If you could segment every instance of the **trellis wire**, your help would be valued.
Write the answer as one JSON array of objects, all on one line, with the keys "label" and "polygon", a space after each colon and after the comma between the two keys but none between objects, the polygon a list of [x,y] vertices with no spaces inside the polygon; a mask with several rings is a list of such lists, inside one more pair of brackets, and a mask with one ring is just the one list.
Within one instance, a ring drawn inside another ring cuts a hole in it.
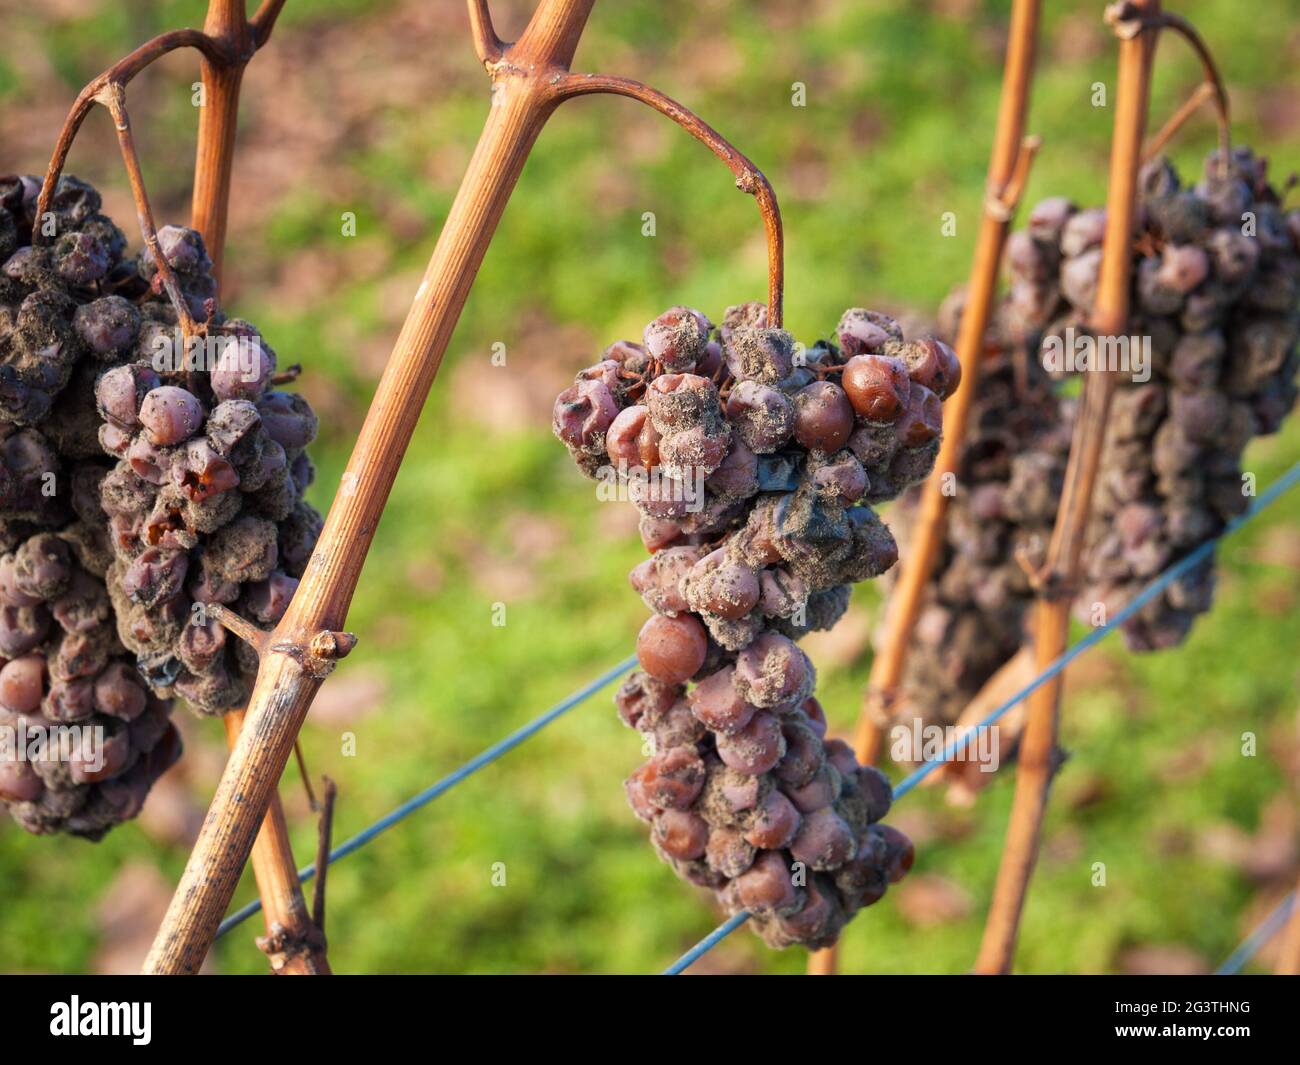
[{"label": "trellis wire", "polygon": [[[1054,676],[1062,671],[1075,659],[1101,641],[1104,636],[1133,616],[1173,582],[1212,555],[1218,542],[1243,527],[1300,481],[1300,462],[1297,462],[1262,493],[1247,511],[1228,522],[1225,528],[1157,576],[1132,600],[1104,625],[1095,629],[1068,649],[1027,685],[947,746],[937,758],[928,760],[902,780],[894,789],[894,799],[899,798],[917,786],[924,778],[964,749],[981,729],[994,723]],[[747,914],[741,913],[722,924],[664,971],[661,975],[677,975],[742,924]]]},{"label": "trellis wire", "polygon": [[1236,975],[1264,944],[1285,924],[1296,901],[1296,891],[1291,891],[1264,920],[1215,971],[1215,975]]},{"label": "trellis wire", "polygon": [[[894,790],[895,799],[907,793],[938,767],[963,750],[980,729],[993,724],[1040,686],[1134,614],[1177,579],[1212,554],[1218,541],[1237,531],[1300,481],[1299,461],[1262,493],[1245,513],[1230,521],[1217,536],[1207,541],[1159,575],[1104,626],[1098,628],[1070,648],[1033,681],[956,740],[949,744],[938,758],[929,760],[902,780]],[[632,655],[434,784],[402,804],[330,853],[329,865],[359,849],[379,835],[536,734],[547,725],[635,667],[638,658]],[[728,919],[664,971],[663,975],[677,975],[749,919],[746,912]],[[257,899],[224,919],[218,931],[218,938],[261,910],[261,903]],[[298,878],[304,882],[316,874],[315,863],[300,869]],[[1237,957],[1236,953],[1225,964],[1225,968]]]},{"label": "trellis wire", "polygon": [[664,975],[677,975],[692,964],[719,942],[746,922],[750,916],[749,911],[742,911],[729,919],[684,954],[661,974]]},{"label": "trellis wire", "polygon": [[[536,734],[543,728],[633,668],[637,663],[637,655],[632,655],[596,678],[547,711],[494,744],[451,773],[405,802],[361,832],[331,851],[328,860],[328,865],[356,851],[379,835]],[[227,917],[220,925],[217,934],[218,938],[259,911],[261,907],[261,900],[255,900]],[[314,862],[298,872],[300,882],[305,882],[316,874],[316,867]]]}]

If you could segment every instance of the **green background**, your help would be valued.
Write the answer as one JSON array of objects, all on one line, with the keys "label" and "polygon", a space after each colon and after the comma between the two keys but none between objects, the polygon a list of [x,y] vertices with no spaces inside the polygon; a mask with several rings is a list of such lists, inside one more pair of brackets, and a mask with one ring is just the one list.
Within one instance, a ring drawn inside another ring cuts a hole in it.
[{"label": "green background", "polygon": [[[339,782],[336,840],[345,838],[629,653],[645,609],[624,576],[642,554],[630,505],[601,506],[548,431],[553,395],[606,345],[677,302],[719,317],[726,305],[765,294],[765,251],[755,206],[699,144],[632,102],[594,97],[563,106],[544,131],[485,260],[379,528],[348,623],[362,643],[327,684],[301,737],[310,768]],[[1296,879],[1300,493],[1292,495],[1222,549],[1218,604],[1180,651],[1135,659],[1112,638],[1073,671],[1061,738],[1072,755],[1057,781],[1016,962],[1020,972],[1197,971],[1216,964]],[[693,107],[762,166],[780,195],[788,243],[787,325],[805,341],[827,334],[845,306],[864,305],[926,318],[969,269],[999,88],[1009,2],[866,0],[622,0],[597,4],[574,66],[643,79]],[[472,55],[463,5],[453,0],[290,0],[273,39],[246,76],[228,258],[227,307],[258,322],[323,416],[314,501],[325,509],[488,108],[488,81]],[[718,922],[712,903],[657,861],[623,799],[621,780],[638,762],[640,738],[619,725],[606,691],[330,872],[330,957],[338,972],[655,972]],[[188,752],[140,820],[97,844],[31,837],[0,823],[0,971],[126,969],[138,963],[222,766],[221,726],[181,711]],[[892,817],[919,842],[915,874],[847,930],[842,959],[850,972],[964,972],[972,964],[997,864],[1012,788],[1006,772],[969,808],[949,807],[936,789],[910,794]],[[23,4],[0,2],[0,171],[42,171],[63,113],[84,81],[154,32],[203,20],[200,1]],[[1096,82],[1113,90],[1115,49],[1096,2],[1052,0],[1046,13],[1029,129],[1045,140],[1027,194],[1103,200],[1112,108],[1092,106]],[[1232,94],[1237,137],[1270,155],[1280,176],[1300,167],[1300,3],[1191,0],[1178,5],[1214,46]],[[159,219],[185,220],[194,140],[194,57],[176,54],[137,79],[128,97]],[[810,645],[833,727],[850,728],[867,673],[880,593],[860,586],[840,631]],[[92,116],[68,169],[99,184],[119,221],[133,217],[106,115]],[[772,952],[742,932],[713,952],[700,968],[740,972],[801,972],[801,951]],[[1197,83],[1198,66],[1173,38],[1162,43],[1152,108],[1159,123]],[[1262,487],[1300,456],[1298,424],[1248,452]],[[264,972],[252,939],[260,917],[217,945],[212,970]],[[296,768],[282,787],[301,863],[310,858],[315,832]],[[1183,170],[1194,171],[1213,138],[1208,114],[1190,123],[1174,149]],[[494,0],[500,34],[517,35],[530,4]],[[1245,732],[1258,736],[1257,756],[1241,756]],[[946,211],[957,216],[956,236],[940,235]],[[644,212],[654,212],[656,236],[642,236]],[[493,863],[505,863],[506,885],[492,885]],[[247,875],[236,901],[255,896]],[[340,233],[350,210],[358,235]]]}]

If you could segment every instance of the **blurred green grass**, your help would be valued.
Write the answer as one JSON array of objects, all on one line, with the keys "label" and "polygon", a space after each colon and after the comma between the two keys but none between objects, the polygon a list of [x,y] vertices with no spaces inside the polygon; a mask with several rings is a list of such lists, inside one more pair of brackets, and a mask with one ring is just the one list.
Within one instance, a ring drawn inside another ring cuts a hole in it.
[{"label": "blurred green grass", "polygon": [[[764,292],[764,250],[754,205],[702,148],[627,101],[600,99],[565,106],[546,127],[491,247],[393,491],[348,622],[362,644],[330,682],[344,696],[302,733],[308,764],[340,782],[337,839],[345,838],[627,654],[644,612],[624,576],[642,552],[634,533],[600,506],[548,433],[549,388],[667,305],[687,302],[711,313]],[[849,304],[930,312],[969,267],[997,98],[1007,1],[626,2],[597,4],[576,65],[641,78],[690,104],[762,166],[781,196],[788,243],[787,323],[802,338],[824,335]],[[1289,786],[1285,758],[1294,757],[1300,574],[1275,559],[1297,557],[1298,494],[1224,546],[1218,604],[1180,651],[1134,659],[1108,641],[1071,690],[1062,733],[1071,757],[1060,777],[1018,950],[1019,971],[1118,971],[1126,948],[1176,945],[1212,964],[1233,948],[1267,883],[1203,843],[1214,832],[1256,833],[1265,807]],[[323,510],[483,119],[488,89],[467,42],[461,3],[290,2],[268,50],[249,70],[228,271],[234,309],[258,322],[286,360],[305,364],[304,387],[326,414],[313,499]],[[619,725],[605,692],[331,871],[329,926],[332,964],[341,972],[654,972],[715,924],[716,911],[656,860],[623,800],[621,781],[638,760],[639,738]],[[910,795],[895,815],[921,842],[916,872],[934,876],[961,903],[946,921],[928,922],[921,904],[899,911],[897,890],[850,927],[842,955],[847,971],[963,973],[973,958],[1005,828],[1012,783],[1007,773],[969,810],[948,809],[934,791]],[[0,970],[78,972],[91,966],[104,936],[96,902],[130,863],[157,865],[170,885],[183,867],[186,848],[130,825],[97,846],[32,838],[0,825]],[[1114,47],[1100,25],[1101,3],[1048,3],[1030,127],[1044,138],[1027,197],[1066,193],[1091,204],[1103,198],[1111,110],[1090,106],[1094,82],[1113,85]],[[0,57],[0,110],[58,115],[86,79],[153,31],[203,18],[197,0],[5,12],[39,50]],[[1248,20],[1232,0],[1179,4],[1214,45],[1233,95],[1237,137],[1266,150],[1279,174],[1298,168],[1300,4],[1261,0]],[[159,216],[183,219],[193,143],[192,62],[174,56],[132,92]],[[706,964],[727,971],[800,972],[805,958],[736,934]],[[845,665],[819,661],[820,692],[836,727],[851,726],[870,652]],[[1152,113],[1160,122],[1197,80],[1195,61],[1173,40],[1163,43]],[[91,130],[69,166],[122,199],[123,178],[106,140]],[[1300,428],[1295,425],[1248,456],[1263,486],[1300,455]],[[262,972],[251,921],[216,947],[220,972]],[[206,804],[220,728],[209,721],[187,729],[209,768],[186,778],[196,803]],[[10,142],[2,169],[42,169],[55,129]],[[314,835],[292,768],[285,779],[298,856],[309,861]],[[1174,154],[1190,172],[1213,141],[1208,116],[1190,124]],[[497,0],[498,31],[517,34],[529,4]],[[320,89],[320,104],[297,125],[279,112]],[[1239,755],[1243,731],[1259,733],[1259,757]],[[862,587],[854,600],[874,618],[879,593]],[[341,212],[357,213],[358,237],[340,236]],[[956,237],[940,236],[943,212],[956,212]],[[1106,863],[1108,887],[1092,887],[1093,862]],[[641,236],[643,212],[655,212],[657,236]],[[495,342],[506,344],[507,367],[490,365]],[[491,624],[496,601],[507,603],[507,624]],[[806,86],[806,107],[792,106],[794,83]],[[255,895],[248,875],[236,901]]]}]

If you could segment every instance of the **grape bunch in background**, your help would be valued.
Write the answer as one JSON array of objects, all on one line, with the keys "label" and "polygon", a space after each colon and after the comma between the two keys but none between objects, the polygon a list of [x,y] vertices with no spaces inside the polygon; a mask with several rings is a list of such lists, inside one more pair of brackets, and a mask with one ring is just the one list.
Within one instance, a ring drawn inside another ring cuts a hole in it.
[{"label": "grape bunch in background", "polygon": [[169,719],[172,697],[183,696],[199,711],[214,712],[241,705],[256,672],[257,660],[205,615],[206,604],[228,604],[250,620],[269,627],[284,611],[319,530],[320,518],[301,498],[313,472],[303,450],[315,434],[316,419],[301,396],[272,389],[276,357],[250,324],[225,317],[217,304],[210,262],[197,232],[173,226],[159,230],[160,248],[173,270],[188,312],[209,331],[209,352],[187,358],[176,310],[163,293],[157,265],[148,254],[128,257],[125,236],[104,214],[95,189],[69,176],[59,180],[41,230],[48,238],[32,242],[39,179],[0,178],[0,551],[0,725],[72,725],[103,730],[103,765],[91,767],[81,758],[45,760],[0,759],[0,797],[16,820],[33,833],[63,831],[94,838],[138,812],[153,782],[180,754],[179,739]]},{"label": "grape bunch in background", "polygon": [[[1240,147],[1225,160],[1218,151],[1207,157],[1203,179],[1188,187],[1163,156],[1146,164],[1139,175],[1139,218],[1133,253],[1130,334],[1151,339],[1151,380],[1142,383],[1122,374],[1115,394],[1094,501],[1086,563],[1087,586],[1076,602],[1080,615],[1089,617],[1100,602],[1111,612],[1123,606],[1166,566],[1215,534],[1250,505],[1240,458],[1251,439],[1276,431],[1296,401],[1300,296],[1300,210],[1285,211],[1280,193],[1267,178],[1267,161]],[[1083,333],[1096,296],[1106,211],[1080,209],[1060,198],[1042,201],[1031,213],[1026,231],[1013,235],[1006,255],[1014,280],[1006,311],[1008,327],[1023,337],[1039,329],[1045,339]],[[1176,646],[1188,635],[1195,616],[1210,609],[1215,579],[1212,558],[1178,580],[1122,627],[1130,649],[1145,650]]]},{"label": "grape bunch in background", "polygon": [[805,632],[832,627],[847,607],[851,584],[883,574],[897,559],[895,540],[871,508],[927,477],[938,453],[942,402],[958,385],[961,369],[949,347],[933,339],[907,341],[893,318],[862,309],[845,312],[833,341],[802,348],[784,330],[769,327],[763,304],[730,307],[718,331],[700,311],[674,307],[647,325],[642,343],[616,342],[555,401],[554,429],[585,474],[621,484],[641,513],[641,537],[651,556],[632,571],[629,580],[654,612],[637,637],[640,668],[622,685],[616,700],[622,720],[651,738],[654,754],[625,783],[632,810],[650,824],[654,848],[685,880],[712,889],[729,913],[745,911],[770,945],[829,946],[856,910],[875,901],[911,866],[912,846],[902,833],[880,823],[892,803],[889,781],[874,768],[859,766],[847,743],[826,739],[826,718],[814,694],[814,667],[796,642]]},{"label": "grape bunch in background", "polygon": [[[1010,346],[994,325],[987,334],[978,383],[956,467],[956,493],[948,500],[944,537],[926,587],[910,643],[901,687],[905,702],[902,716],[940,725],[955,722],[982,687],[1022,646],[1036,593],[1028,575],[1043,565],[1063,484],[1074,417],[1074,401],[1058,396],[1053,381],[1027,348]],[[906,552],[920,504],[920,487],[903,494],[891,515],[895,533]],[[940,310],[940,335],[955,337],[964,301],[964,290],[955,291]]]}]

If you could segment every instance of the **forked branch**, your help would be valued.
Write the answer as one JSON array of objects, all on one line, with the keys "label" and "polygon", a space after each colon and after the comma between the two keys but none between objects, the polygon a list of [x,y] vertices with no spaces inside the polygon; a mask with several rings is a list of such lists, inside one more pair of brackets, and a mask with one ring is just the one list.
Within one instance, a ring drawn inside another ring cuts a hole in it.
[{"label": "forked branch", "polygon": [[[769,235],[769,293],[774,319],[780,321],[780,218],[769,186],[749,161],[685,109],[650,89],[617,79],[572,79],[568,68],[595,0],[542,0],[522,36],[487,67],[494,81],[493,101],[482,134],[378,388],[316,546],[293,599],[266,645],[247,715],[195,847],[144,968],[151,973],[196,972],[208,950],[248,855],[252,833],[270,800],[316,691],[333,661],[347,653],[356,640],[341,629],[380,516],[423,405],[488,244],[536,138],[559,103],[568,96],[601,91],[641,97],[722,153],[745,189],[758,196]],[[490,58],[495,45],[485,4],[467,0],[478,48]]]},{"label": "forked branch", "polygon": [[1205,82],[1211,86],[1218,125],[1220,160],[1221,171],[1226,176],[1229,172],[1231,158],[1230,110],[1227,90],[1208,46],[1190,21],[1180,15],[1164,11],[1160,17],[1159,27],[1172,30],[1184,39],[1193,49],[1202,65]]},{"label": "forked branch", "polygon": [[234,636],[243,641],[256,652],[259,658],[264,654],[269,644],[269,632],[258,627],[223,605],[213,603],[206,605],[205,610],[208,617],[215,621]]},{"label": "forked branch", "polygon": [[[126,107],[125,90],[133,78],[162,56],[183,48],[195,48],[202,57],[203,95],[195,170],[192,223],[204,236],[218,280],[224,247],[239,91],[243,69],[256,50],[267,42],[285,0],[266,0],[251,21],[245,18],[245,0],[210,0],[204,31],[184,29],[164,33],[141,46],[93,79],[79,94],[60,130],[38,199],[37,217],[44,220],[73,143],[93,106],[101,103],[112,116],[145,243],[158,269],[158,279],[177,314],[186,340],[206,328],[195,321],[161,250]],[[285,947],[275,955],[276,972],[303,974],[328,974],[323,939],[315,935],[306,911],[280,802],[273,796],[251,856],[270,935]],[[233,710],[224,717],[228,740],[232,745],[243,723],[243,711]],[[33,235],[35,244],[52,235],[39,224]]]},{"label": "forked branch", "polygon": [[[210,0],[204,31],[216,39],[227,42],[227,51],[239,59],[225,64],[204,60],[201,72],[203,96],[199,118],[190,225],[203,235],[219,287],[223,265],[242,75],[250,56],[267,42],[285,0],[266,0],[251,20],[246,20],[244,0]],[[268,954],[274,972],[285,975],[330,975],[322,927],[308,915],[289,838],[285,816],[278,792],[272,795],[250,859],[262,906],[267,933],[264,944],[274,943],[278,949]],[[234,748],[245,718],[244,709],[230,710],[224,717],[228,747]]]},{"label": "forked branch", "polygon": [[[197,973],[236,887],[260,819],[266,811],[323,674],[312,667],[311,659],[326,649],[321,632],[339,633],[375,530],[422,407],[489,242],[536,137],[557,103],[548,86],[565,74],[595,0],[542,0],[522,37],[493,69],[494,92],[484,129],[379,386],[317,544],[297,590],[264,655],[245,720],[184,873],[143,970],[150,973]],[[346,640],[335,637],[335,656],[345,651]],[[296,650],[315,644],[314,653],[304,657]]]},{"label": "forked branch", "polygon": [[[75,138],[86,118],[96,103],[103,103],[117,91],[123,90],[136,75],[162,56],[182,48],[194,47],[209,61],[219,64],[230,62],[230,57],[220,43],[202,32],[190,28],[165,33],[144,44],[89,82],[78,95],[60,131],[37,203],[37,218],[43,218],[47,215],[52,196]],[[38,229],[33,235],[33,243],[43,243],[37,238],[48,236]]]},{"label": "forked branch", "polygon": [[485,67],[489,67],[502,57],[505,45],[495,33],[487,0],[470,0],[468,5],[472,39],[476,54]]},{"label": "forked branch", "polygon": [[270,37],[280,13],[285,5],[286,0],[263,0],[257,11],[248,21],[252,31],[255,47],[259,49],[266,44]]},{"label": "forked branch", "polygon": [[1158,155],[1192,115],[1209,99],[1215,95],[1215,87],[1209,81],[1202,81],[1154,136],[1150,138],[1143,151],[1143,162],[1147,161]]},{"label": "forked branch", "polygon": [[1020,204],[1033,162],[1042,146],[1041,138],[1035,135],[1024,137],[1021,142],[1010,177],[999,189],[991,188],[986,197],[984,208],[986,214],[998,222],[1007,224],[1011,222]]}]

